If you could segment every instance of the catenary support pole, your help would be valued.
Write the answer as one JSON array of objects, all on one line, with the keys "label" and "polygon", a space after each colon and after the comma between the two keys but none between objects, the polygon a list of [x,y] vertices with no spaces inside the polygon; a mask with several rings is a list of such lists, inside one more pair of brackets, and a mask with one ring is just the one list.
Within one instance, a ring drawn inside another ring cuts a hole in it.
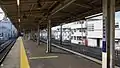
[{"label": "catenary support pole", "polygon": [[47,33],[48,31],[47,38],[47,48],[46,53],[50,53],[51,51],[51,20],[48,20],[48,22],[47,29],[48,27]]},{"label": "catenary support pole", "polygon": [[115,41],[114,43],[115,39],[115,0],[103,0],[103,39],[102,54],[102,68],[114,68],[115,66],[115,61],[114,63],[115,56],[114,58],[115,54],[114,55],[115,51],[114,52],[115,47],[114,44],[115,46]]}]

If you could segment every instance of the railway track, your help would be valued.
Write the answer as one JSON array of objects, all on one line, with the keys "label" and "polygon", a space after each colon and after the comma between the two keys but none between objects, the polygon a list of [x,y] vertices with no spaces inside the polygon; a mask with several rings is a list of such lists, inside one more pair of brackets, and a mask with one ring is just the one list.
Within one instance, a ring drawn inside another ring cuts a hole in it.
[{"label": "railway track", "polygon": [[0,65],[1,65],[7,55],[13,46],[16,40],[14,39],[10,39],[12,40],[9,40],[6,42],[0,45]]}]

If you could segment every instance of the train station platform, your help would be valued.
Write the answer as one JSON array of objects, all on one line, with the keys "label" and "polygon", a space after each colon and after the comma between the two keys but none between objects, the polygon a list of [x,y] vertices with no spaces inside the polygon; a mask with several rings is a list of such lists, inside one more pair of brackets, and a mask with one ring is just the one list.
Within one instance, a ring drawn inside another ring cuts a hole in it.
[{"label": "train station platform", "polygon": [[46,53],[46,44],[44,43],[39,44],[41,45],[37,45],[36,42],[31,41],[33,40],[22,40],[22,38],[18,38],[15,44],[9,53],[1,66],[1,68],[101,68],[101,65],[99,64],[84,58],[80,56],[75,55],[71,53],[64,51],[55,47],[52,47],[52,52],[50,53]]},{"label": "train station platform", "polygon": [[1,65],[0,68],[20,68],[20,59],[19,61],[20,57],[20,39],[19,37],[16,41],[16,42],[9,53],[8,54]]}]

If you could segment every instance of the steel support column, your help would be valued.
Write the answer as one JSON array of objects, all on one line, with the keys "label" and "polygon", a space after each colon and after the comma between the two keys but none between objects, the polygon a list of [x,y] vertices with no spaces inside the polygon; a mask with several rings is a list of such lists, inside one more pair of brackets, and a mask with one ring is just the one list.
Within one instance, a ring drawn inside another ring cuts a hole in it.
[{"label": "steel support column", "polygon": [[82,45],[84,45],[83,40],[84,39],[83,36],[83,25],[84,21],[82,20],[80,21],[81,27],[81,33]]},{"label": "steel support column", "polygon": [[40,30],[39,25],[38,23],[38,27],[37,36],[37,45],[41,44],[40,43]]},{"label": "steel support column", "polygon": [[46,53],[50,53],[51,51],[51,20],[48,20],[48,24],[47,27],[48,31],[46,32],[48,32],[47,37],[47,49]]},{"label": "steel support column", "polygon": [[60,24],[60,45],[62,45],[62,24]]},{"label": "steel support column", "polygon": [[84,20],[86,21],[85,24],[85,38],[86,36],[85,42],[85,46],[88,46],[88,37],[87,39],[88,31],[88,20]]},{"label": "steel support column", "polygon": [[103,40],[102,55],[102,68],[114,68],[115,66],[115,61],[114,63],[115,56],[114,58],[115,54],[114,55],[115,51],[114,52],[115,47],[114,44],[115,46],[115,41],[114,43],[115,39],[115,0],[103,0]]},{"label": "steel support column", "polygon": [[32,30],[31,28],[30,35],[30,40],[32,40]]}]

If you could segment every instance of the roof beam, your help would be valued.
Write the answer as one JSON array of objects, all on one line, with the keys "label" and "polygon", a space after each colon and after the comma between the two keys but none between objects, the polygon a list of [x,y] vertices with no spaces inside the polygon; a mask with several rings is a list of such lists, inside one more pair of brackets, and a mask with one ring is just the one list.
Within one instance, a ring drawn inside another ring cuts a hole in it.
[{"label": "roof beam", "polygon": [[65,4],[60,8],[50,14],[50,16],[54,15],[55,14],[61,10],[67,7],[75,1],[77,0],[72,0],[70,1],[66,4]]},{"label": "roof beam", "polygon": [[57,7],[60,3],[58,0],[57,2],[53,3],[49,9],[48,10],[49,12],[48,13],[44,13],[44,15],[42,19],[41,19],[39,23],[41,23],[47,18],[49,13]]},{"label": "roof beam", "polygon": [[[1,5],[9,5],[7,6],[11,5],[15,5],[16,3],[16,1],[11,2],[7,2],[7,3],[3,1],[1,1]],[[35,1],[21,1],[21,5],[24,4],[37,4],[37,2]],[[56,0],[48,0],[44,1],[40,1],[41,3],[44,2],[50,3],[54,1],[58,1]]]},{"label": "roof beam", "polygon": [[[78,16],[69,17],[69,18],[63,21],[68,22],[70,22],[68,23],[75,21],[82,20],[80,19],[85,19],[86,16],[92,15],[98,13],[100,13],[102,10],[102,8],[96,8],[98,9],[90,10],[87,12],[80,14],[76,15]],[[91,13],[94,12],[96,13]]]},{"label": "roof beam", "polygon": [[90,9],[93,8],[89,5],[85,4],[82,4],[72,3],[78,6]]},{"label": "roof beam", "polygon": [[[71,0],[68,2],[64,4],[59,3],[59,5],[57,7],[52,6],[55,8],[51,10],[51,12],[49,12],[50,13],[48,17],[50,18],[52,16],[61,10],[69,6],[70,4],[77,0]],[[45,17],[44,17],[41,19],[40,23],[46,19],[46,14]],[[60,8],[56,9],[58,7],[61,6]],[[63,3],[66,1],[68,1],[68,0],[65,0]],[[56,10],[55,9],[56,9]]]},{"label": "roof beam", "polygon": [[[41,10],[31,10],[31,13],[40,13],[38,14],[48,12],[47,9],[45,9],[43,10],[39,11]],[[21,13],[25,13],[29,14],[30,12],[30,10],[25,10],[27,11],[20,11]],[[15,14],[15,12],[8,12],[11,14]]]}]

